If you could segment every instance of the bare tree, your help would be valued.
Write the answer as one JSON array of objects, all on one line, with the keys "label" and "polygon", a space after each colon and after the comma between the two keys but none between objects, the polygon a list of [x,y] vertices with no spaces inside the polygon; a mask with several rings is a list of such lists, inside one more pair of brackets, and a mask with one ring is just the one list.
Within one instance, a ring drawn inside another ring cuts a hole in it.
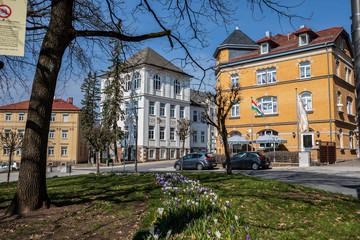
[{"label": "bare tree", "polygon": [[[228,132],[226,126],[226,121],[233,106],[241,101],[240,92],[240,88],[233,86],[229,89],[222,89],[219,85],[214,92],[207,92],[207,101],[204,106],[205,114],[204,118],[208,123],[216,128],[222,140],[225,152],[226,162],[226,166],[227,174],[232,174],[232,171],[230,163],[230,154],[228,142]],[[216,109],[216,120],[213,119],[210,112],[210,105],[214,105]]]},{"label": "bare tree", "polygon": [[[167,37],[170,47],[182,47],[186,52],[185,63],[190,61],[202,70],[206,71],[190,53],[191,46],[196,49],[206,45],[207,31],[206,22],[223,23],[228,24],[235,9],[231,1],[219,0],[202,0],[195,2],[184,0],[175,1],[169,0],[158,0],[150,2],[149,0],[126,1],[114,0],[28,0],[26,57],[24,59],[6,56],[1,58],[5,63],[4,69],[10,69],[10,74],[0,74],[0,84],[15,78],[20,80],[19,84],[27,85],[20,81],[27,77],[18,68],[25,64],[34,74],[23,146],[23,151],[17,188],[13,201],[5,213],[9,215],[38,209],[42,207],[50,207],[50,202],[46,188],[46,160],[48,136],[53,99],[61,67],[63,70],[62,74],[64,78],[76,69],[80,69],[79,74],[88,67],[93,59],[90,53],[96,55],[96,51],[88,51],[99,46],[106,51],[106,43],[101,39],[108,38],[117,38],[131,47],[131,43],[137,43],[149,39]],[[148,13],[155,22],[153,29],[157,31],[138,34],[137,27],[141,26],[140,17]],[[275,9],[279,7],[278,1],[262,0],[259,4],[267,3]],[[259,1],[248,1],[252,4]],[[18,86],[13,83],[7,86]]]},{"label": "bare tree", "polygon": [[1,132],[0,135],[0,139],[1,147],[7,150],[7,152],[9,156],[8,167],[7,182],[9,182],[10,178],[10,174],[12,163],[12,157],[14,152],[21,148],[22,144],[23,136],[21,133],[17,133],[16,131],[12,130],[9,132]]},{"label": "bare tree", "polygon": [[176,133],[180,138],[180,139],[182,142],[182,151],[181,170],[182,173],[183,169],[183,163],[185,152],[185,143],[186,139],[192,135],[193,135],[193,132],[190,127],[191,127],[192,122],[191,120],[183,119],[178,120],[178,121]]}]

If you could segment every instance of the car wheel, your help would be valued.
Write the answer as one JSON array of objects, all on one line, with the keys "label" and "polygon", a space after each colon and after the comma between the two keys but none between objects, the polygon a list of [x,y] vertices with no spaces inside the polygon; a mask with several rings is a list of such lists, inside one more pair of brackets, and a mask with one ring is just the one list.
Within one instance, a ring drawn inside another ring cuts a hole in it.
[{"label": "car wheel", "polygon": [[181,169],[181,165],[177,164],[175,167],[176,171],[180,171]]},{"label": "car wheel", "polygon": [[199,170],[203,170],[204,168],[202,164],[200,163],[198,163],[196,167],[198,171]]},{"label": "car wheel", "polygon": [[251,168],[254,170],[258,170],[259,166],[257,163],[252,163]]}]

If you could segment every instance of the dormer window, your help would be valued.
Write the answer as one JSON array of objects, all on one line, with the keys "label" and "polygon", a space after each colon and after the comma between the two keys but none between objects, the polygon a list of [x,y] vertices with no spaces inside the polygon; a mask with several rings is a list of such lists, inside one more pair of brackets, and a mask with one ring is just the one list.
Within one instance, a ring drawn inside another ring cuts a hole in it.
[{"label": "dormer window", "polygon": [[301,46],[309,44],[309,35],[305,33],[306,34],[300,34],[299,37],[299,46]]},{"label": "dormer window", "polygon": [[269,43],[262,43],[260,46],[260,50],[261,54],[264,54],[269,52]]}]

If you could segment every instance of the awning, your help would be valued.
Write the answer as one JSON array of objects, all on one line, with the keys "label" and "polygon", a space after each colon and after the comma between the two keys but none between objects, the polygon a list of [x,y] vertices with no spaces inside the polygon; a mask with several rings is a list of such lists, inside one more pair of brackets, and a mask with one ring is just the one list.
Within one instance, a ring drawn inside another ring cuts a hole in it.
[{"label": "awning", "polygon": [[273,142],[278,143],[287,143],[287,140],[281,138],[275,135],[269,134],[261,136],[255,140],[254,139],[254,143],[275,143]]},{"label": "awning", "polygon": [[228,144],[248,144],[251,142],[238,135],[234,135],[236,136],[233,136],[229,138],[228,139]]}]

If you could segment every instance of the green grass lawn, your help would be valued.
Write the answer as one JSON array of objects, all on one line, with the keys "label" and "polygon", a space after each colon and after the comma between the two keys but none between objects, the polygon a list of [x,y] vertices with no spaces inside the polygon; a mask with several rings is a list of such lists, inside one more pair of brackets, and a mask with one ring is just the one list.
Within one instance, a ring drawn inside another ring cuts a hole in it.
[{"label": "green grass lawn", "polygon": [[[354,197],[331,193],[295,185],[241,175],[233,175],[229,176],[222,173],[184,173],[188,178],[200,180],[201,186],[213,189],[221,201],[229,201],[231,205],[229,209],[240,218],[237,223],[242,229],[247,225],[250,239],[360,239],[360,200]],[[127,239],[129,234],[133,234],[134,239],[145,239],[149,235],[148,230],[154,223],[154,216],[164,200],[161,188],[155,184],[155,178],[152,174],[132,175],[86,175],[52,179],[47,179],[48,192],[53,204],[58,208],[69,210],[57,214],[54,218],[50,216],[39,219],[32,218],[30,223],[19,223],[20,227],[12,232],[4,230],[13,223],[0,224],[0,239],[17,239],[21,236],[28,238],[45,231],[45,238],[50,239],[78,238]],[[1,183],[0,188],[0,208],[3,212],[13,196],[17,183]],[[197,235],[192,234],[193,228],[184,227],[181,232],[174,234],[174,239],[184,239],[184,235],[195,240]],[[207,223],[206,215],[197,214],[199,223],[203,222],[203,229],[212,228]],[[135,229],[133,224],[138,225],[137,230],[132,232],[128,228]],[[45,230],[50,226],[59,226],[50,229],[48,234]],[[14,223],[18,223],[19,219],[13,219]],[[74,235],[75,231],[79,236]]]}]

